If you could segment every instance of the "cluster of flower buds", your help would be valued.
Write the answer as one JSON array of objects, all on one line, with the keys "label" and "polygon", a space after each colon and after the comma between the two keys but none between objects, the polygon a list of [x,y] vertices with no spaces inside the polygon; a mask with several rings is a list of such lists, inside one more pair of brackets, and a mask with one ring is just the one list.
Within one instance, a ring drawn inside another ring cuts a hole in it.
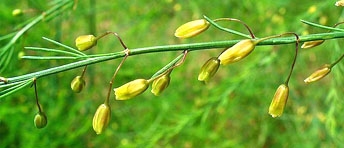
[{"label": "cluster of flower buds", "polygon": [[[291,35],[289,34],[295,35],[296,39],[296,52],[291,71],[285,84],[280,85],[277,90],[270,105],[268,113],[274,117],[278,117],[282,115],[285,106],[287,102],[289,90],[288,83],[290,77],[294,67],[297,55],[298,50],[299,38],[297,34],[293,33],[287,33],[279,35],[271,36],[259,39],[255,39],[254,35],[250,28],[243,22],[241,20],[229,18],[221,18],[214,20],[214,22],[223,20],[232,21],[236,21],[242,23],[247,29],[250,33],[252,39],[244,39],[240,41],[231,47],[227,48],[217,57],[213,57],[206,61],[202,67],[200,72],[198,76],[199,81],[207,83],[215,74],[219,68],[220,65],[226,65],[237,62],[243,59],[249,55],[255,48],[257,44],[265,40],[273,38],[280,37],[284,35]],[[175,36],[179,38],[189,38],[197,35],[203,32],[210,27],[208,25],[213,23],[208,21],[201,19],[203,20],[198,20],[189,22],[179,27],[175,32]],[[310,48],[322,44],[325,40],[319,40],[317,41],[307,42],[301,47],[306,48]]]},{"label": "cluster of flower buds", "polygon": [[[227,48],[217,57],[213,57],[206,61],[202,67],[198,76],[198,80],[207,84],[211,78],[215,75],[221,65],[226,65],[240,61],[249,55],[255,49],[256,45],[265,40],[277,37],[280,37],[287,34],[292,34],[296,36],[296,52],[290,73],[286,82],[280,85],[276,91],[269,108],[268,113],[273,117],[278,117],[282,115],[288,99],[289,91],[288,82],[294,67],[297,55],[299,39],[298,35],[294,33],[285,33],[285,34],[256,39],[250,28],[243,22],[237,19],[226,18],[216,19],[215,21],[225,20],[241,22],[249,31],[252,39],[244,39],[238,42],[231,47]],[[109,101],[110,92],[112,89],[112,84],[118,71],[125,60],[129,55],[129,49],[124,44],[119,36],[116,33],[108,32],[99,37],[95,37],[94,35],[89,35],[79,36],[75,41],[76,47],[81,51],[87,50],[93,47],[97,44],[97,40],[106,35],[111,34],[116,35],[124,48],[126,55],[117,68],[110,82],[110,88],[105,103],[101,104],[96,111],[93,120],[93,129],[97,134],[101,134],[108,125],[111,115],[111,111]],[[154,76],[150,79],[137,79],[129,82],[119,87],[113,89],[116,100],[127,100],[135,97],[145,92],[151,83],[152,85],[152,93],[157,96],[161,94],[169,85],[171,79],[170,75],[173,69],[180,65],[176,64],[161,73],[157,76]],[[204,19],[191,21],[186,23],[177,28],[174,35],[179,38],[183,39],[196,36],[208,29],[212,23]],[[305,80],[306,84],[320,79],[329,73],[333,64],[318,70]],[[85,68],[82,75],[74,78],[71,84],[71,87],[74,92],[81,92],[85,84],[83,77],[86,67]],[[306,42],[302,45],[302,48],[311,48],[322,44],[325,40],[319,40]],[[35,125],[36,123],[46,124],[46,118],[45,114],[39,113],[35,119]],[[184,54],[183,63],[185,58],[187,51]]]},{"label": "cluster of flower buds", "polygon": [[[200,72],[198,76],[199,81],[207,83],[210,79],[210,78],[214,76],[218,69],[220,65],[225,65],[236,62],[244,58],[252,52],[256,44],[260,42],[261,40],[246,39],[239,42],[233,46],[229,48],[228,48],[216,58],[217,57],[210,58],[202,67]],[[177,37],[182,39],[187,38],[193,37],[203,32],[209,28],[210,24],[207,20],[203,19],[199,19],[201,20],[196,20],[188,22],[184,24],[177,28],[174,35]],[[253,32],[250,36],[254,37]],[[250,33],[252,32],[249,29]],[[244,22],[239,21],[242,23]],[[246,24],[243,25],[247,26]]]}]

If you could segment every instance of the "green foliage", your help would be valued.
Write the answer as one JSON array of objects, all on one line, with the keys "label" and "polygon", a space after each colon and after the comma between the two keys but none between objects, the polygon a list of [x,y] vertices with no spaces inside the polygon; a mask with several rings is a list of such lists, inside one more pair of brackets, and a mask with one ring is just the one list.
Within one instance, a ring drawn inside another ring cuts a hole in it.
[{"label": "green foliage", "polygon": [[[217,56],[222,50],[207,50],[190,52],[184,64],[172,71],[170,86],[157,97],[148,91],[133,99],[125,101],[115,101],[113,94],[110,101],[111,111],[111,119],[107,128],[101,135],[96,135],[92,128],[92,118],[97,108],[106,98],[109,82],[120,60],[119,59],[88,66],[84,78],[87,84],[81,93],[75,94],[70,88],[70,81],[82,72],[81,68],[38,79],[40,101],[49,120],[47,127],[37,130],[32,121],[37,111],[35,104],[34,89],[29,87],[0,100],[0,147],[187,147],[343,147],[344,135],[344,121],[342,117],[344,84],[343,85],[344,62],[339,62],[327,77],[317,83],[305,85],[302,80],[323,64],[333,62],[343,54],[343,44],[340,39],[327,40],[320,46],[310,49],[301,49],[292,77],[289,83],[290,90],[288,103],[281,118],[272,118],[268,113],[269,105],[277,87],[284,82],[289,72],[294,53],[294,45],[259,46],[245,59],[232,65],[220,67],[215,76],[205,85],[196,80],[203,63],[211,57]],[[74,11],[70,4],[61,15],[53,15],[49,21],[43,21],[26,32],[12,47],[12,53],[7,55],[11,58],[10,66],[0,73],[2,77],[17,76],[65,64],[73,60],[26,60],[17,58],[18,54],[46,56],[57,56],[49,52],[39,52],[22,48],[25,47],[48,47],[52,49],[63,49],[40,38],[44,36],[73,47],[75,38],[80,35],[89,34],[99,35],[107,31],[117,32],[130,49],[142,47],[175,44],[242,39],[242,37],[226,33],[213,27],[195,38],[184,40],[179,40],[173,36],[175,29],[182,24],[191,20],[199,19],[206,15],[211,18],[231,17],[240,19],[250,26],[258,38],[293,31],[299,34],[319,33],[329,31],[321,28],[302,24],[301,19],[327,26],[343,21],[342,8],[333,6],[335,2],[329,1],[318,3],[310,0],[300,1],[291,0],[277,1],[264,0],[260,1],[212,1],[209,7],[209,1],[176,1],[172,0],[160,1],[91,1],[80,1]],[[149,78],[157,71],[178,56],[181,52],[163,52],[128,57],[116,77],[114,88],[138,78]],[[26,3],[5,0],[0,6],[0,24],[4,29],[0,30],[0,34],[4,35],[18,30],[22,23],[41,14],[42,10],[47,10],[54,5],[43,2],[30,0]],[[89,54],[100,54],[124,50],[115,37],[110,36],[98,41],[97,47],[85,52]],[[220,22],[221,25],[234,30],[246,33],[245,27],[236,23]],[[11,13],[15,8],[28,9],[36,9],[14,18]],[[10,39],[0,40],[0,47],[5,47]],[[77,55],[83,57],[80,53],[66,51],[60,54]],[[20,86],[29,86],[32,81],[23,81]]]}]

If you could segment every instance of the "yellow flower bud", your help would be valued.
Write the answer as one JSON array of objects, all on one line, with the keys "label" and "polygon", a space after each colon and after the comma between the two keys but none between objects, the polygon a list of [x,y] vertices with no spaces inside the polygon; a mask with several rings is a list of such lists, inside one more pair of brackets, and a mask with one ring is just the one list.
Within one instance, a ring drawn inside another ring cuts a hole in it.
[{"label": "yellow flower bud", "polygon": [[218,69],[220,65],[220,60],[215,57],[211,58],[210,58],[202,67],[200,72],[198,76],[198,80],[203,82],[207,83],[208,80],[214,76]]},{"label": "yellow flower bud", "polygon": [[236,62],[244,58],[250,54],[253,50],[254,49],[256,44],[258,43],[253,40],[249,39],[246,39],[239,42],[233,46],[227,49],[222,53],[220,55],[218,58],[220,60],[220,64],[223,65],[225,65]]},{"label": "yellow flower bud", "polygon": [[174,35],[179,38],[189,38],[197,35],[208,29],[210,25],[209,22],[204,19],[199,19],[201,20],[197,20],[191,21],[182,25],[176,30]]},{"label": "yellow flower bud", "polygon": [[101,104],[97,109],[95,114],[93,118],[93,123],[92,123],[94,131],[97,133],[95,134],[101,134],[107,126],[109,122],[111,114],[111,110],[109,105],[103,104]]},{"label": "yellow flower bud", "polygon": [[307,48],[311,48],[319,45],[323,43],[325,40],[314,40],[316,41],[312,41],[304,42],[302,46],[300,47],[306,49]]},{"label": "yellow flower bud", "polygon": [[81,76],[77,76],[72,80],[71,84],[71,88],[74,92],[78,93],[82,91],[83,87],[87,84],[86,83],[82,78]]},{"label": "yellow flower bud", "polygon": [[144,92],[148,87],[149,81],[144,79],[137,79],[123,85],[119,87],[114,89],[116,98],[116,100],[125,100],[130,99]]},{"label": "yellow flower bud", "polygon": [[158,96],[161,92],[167,88],[170,82],[170,72],[167,73],[154,80],[152,84],[152,88],[151,92],[156,96]]},{"label": "yellow flower bud", "polygon": [[12,12],[12,16],[19,16],[23,14],[23,11],[20,9],[14,9]]},{"label": "yellow flower bud", "polygon": [[91,48],[97,44],[97,40],[95,36],[93,35],[83,35],[78,37],[77,37],[75,41],[75,44],[78,49],[78,50],[83,51],[87,50]]},{"label": "yellow flower bud", "polygon": [[342,6],[343,8],[344,4],[344,0],[339,0],[341,1],[337,1],[335,4],[335,6]]},{"label": "yellow flower bud", "polygon": [[281,116],[283,114],[284,108],[287,102],[289,93],[289,87],[287,85],[283,84],[281,85],[280,85],[275,93],[275,94],[269,108],[269,113],[273,118]]},{"label": "yellow flower bud", "polygon": [[39,112],[35,115],[34,120],[34,124],[36,127],[36,128],[40,129],[45,127],[47,124],[47,118],[44,112]]},{"label": "yellow flower bud", "polygon": [[320,80],[321,79],[327,75],[331,70],[331,66],[327,64],[325,65],[319,69],[317,70],[304,80],[305,83],[309,83]]}]

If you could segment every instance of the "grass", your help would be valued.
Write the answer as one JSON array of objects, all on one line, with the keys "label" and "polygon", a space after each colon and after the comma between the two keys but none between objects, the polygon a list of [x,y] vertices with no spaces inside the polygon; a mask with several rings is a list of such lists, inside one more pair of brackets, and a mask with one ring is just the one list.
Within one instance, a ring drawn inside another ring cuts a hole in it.
[{"label": "grass", "polygon": [[[33,88],[27,88],[0,101],[0,147],[183,147],[187,148],[192,147],[343,147],[343,121],[341,117],[343,92],[343,80],[344,66],[343,61],[336,66],[328,77],[316,83],[309,85],[303,84],[303,79],[321,65],[333,61],[343,53],[341,39],[327,41],[321,46],[307,50],[301,50],[290,84],[290,96],[283,116],[275,119],[268,115],[267,111],[275,90],[287,77],[294,52],[294,45],[268,46],[259,47],[243,61],[220,68],[215,77],[207,86],[197,81],[198,70],[207,59],[218,54],[221,50],[210,50],[190,53],[184,64],[173,71],[170,86],[161,96],[155,97],[148,91],[142,95],[127,101],[115,101],[111,99],[112,114],[109,126],[102,135],[96,135],[92,128],[92,119],[96,109],[105,99],[109,81],[120,59],[89,66],[86,75],[86,88],[81,94],[75,94],[69,89],[71,80],[77,75],[81,74],[82,68],[43,78],[38,80],[38,89],[41,103],[48,117],[48,126],[40,131],[33,126],[33,118],[37,110],[35,104]],[[48,22],[44,22],[29,30],[15,47],[15,55],[22,51],[24,46],[55,47],[41,39],[42,36],[53,38],[74,47],[74,39],[79,35],[95,32],[96,36],[108,30],[117,32],[122,38],[129,48],[133,48],[160,45],[236,39],[241,38],[212,28],[205,33],[192,39],[180,40],[173,37],[174,30],[180,25],[188,21],[201,18],[203,14],[212,18],[229,17],[241,19],[249,25],[258,37],[262,37],[292,31],[301,34],[323,32],[327,31],[309,27],[300,23],[301,19],[329,26],[343,20],[342,9],[334,6],[334,2],[315,3],[309,0],[303,1],[288,0],[282,1],[213,1],[181,1],[169,0],[157,2],[133,1],[96,1],[94,11],[90,10],[89,1],[80,1],[76,11],[68,11]],[[158,53],[129,57],[118,74],[115,87],[137,78],[148,78],[180,53],[168,52],[163,54]],[[31,8],[43,10],[50,6],[43,1],[30,1],[23,3],[5,0],[0,6],[1,13],[1,36],[9,33],[16,25],[38,14],[31,13],[15,18],[9,13],[16,8]],[[0,76],[11,76],[24,74],[67,63],[69,61],[39,61],[21,60],[13,55],[14,63]],[[86,53],[105,53],[122,49],[117,40],[110,36],[99,41],[97,48]],[[221,25],[246,33],[246,29],[237,23],[222,22]],[[90,22],[90,16],[93,11],[96,16],[95,27]],[[24,51],[28,55],[38,54],[31,51]],[[6,44],[0,41],[0,45]]]}]

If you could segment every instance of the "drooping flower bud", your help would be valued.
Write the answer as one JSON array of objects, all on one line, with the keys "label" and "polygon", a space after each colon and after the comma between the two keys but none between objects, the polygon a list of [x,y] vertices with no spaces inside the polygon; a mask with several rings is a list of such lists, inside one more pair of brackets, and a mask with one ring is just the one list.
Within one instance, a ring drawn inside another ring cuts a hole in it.
[{"label": "drooping flower bud", "polygon": [[213,77],[217,71],[220,65],[220,60],[215,57],[211,58],[202,66],[202,67],[200,72],[198,76],[198,80],[206,83],[210,80],[209,79]]},{"label": "drooping flower bud", "polygon": [[249,39],[246,39],[239,42],[233,46],[227,49],[222,53],[220,55],[218,58],[220,60],[220,64],[223,65],[225,65],[236,62],[244,58],[250,54],[253,50],[255,47],[257,43],[253,40]]},{"label": "drooping flower bud", "polygon": [[179,38],[189,38],[197,35],[208,29],[210,25],[210,23],[204,19],[199,19],[201,20],[196,20],[188,22],[184,24],[177,28],[174,35]]},{"label": "drooping flower bud", "polygon": [[47,124],[47,118],[44,112],[39,112],[35,115],[34,119],[34,123],[35,127],[39,129],[44,128]]},{"label": "drooping flower bud", "polygon": [[305,83],[309,83],[320,80],[321,79],[327,75],[331,70],[331,66],[327,64],[325,65],[314,72],[308,77],[304,80]]},{"label": "drooping flower bud", "polygon": [[20,9],[14,9],[12,12],[12,16],[19,16],[23,14],[23,11]]},{"label": "drooping flower bud", "polygon": [[71,84],[71,88],[74,92],[78,93],[82,91],[83,87],[87,84],[86,83],[81,76],[77,76],[72,80]]},{"label": "drooping flower bud", "polygon": [[116,100],[125,100],[130,99],[142,93],[147,89],[149,85],[149,81],[144,79],[137,79],[123,85],[119,87],[114,89],[116,98]]},{"label": "drooping flower bud", "polygon": [[284,108],[287,102],[289,93],[289,87],[287,85],[283,84],[281,85],[280,85],[275,93],[275,94],[269,108],[269,113],[273,118],[281,116],[283,114]]},{"label": "drooping flower bud", "polygon": [[83,51],[87,50],[91,48],[97,44],[97,38],[93,35],[81,35],[83,36],[78,36],[75,41],[75,44],[78,49],[78,50]]},{"label": "drooping flower bud", "polygon": [[170,72],[167,72],[167,73],[154,80],[152,83],[152,88],[151,92],[156,96],[160,95],[161,92],[167,88],[170,82]]},{"label": "drooping flower bud", "polygon": [[312,41],[304,42],[302,46],[301,47],[301,48],[306,49],[307,48],[311,48],[319,45],[323,43],[325,40],[314,40],[316,41]]},{"label": "drooping flower bud", "polygon": [[109,105],[103,104],[101,104],[97,109],[95,114],[93,118],[93,123],[92,123],[94,131],[97,133],[95,134],[101,134],[107,126],[109,122],[111,114],[111,110]]}]

